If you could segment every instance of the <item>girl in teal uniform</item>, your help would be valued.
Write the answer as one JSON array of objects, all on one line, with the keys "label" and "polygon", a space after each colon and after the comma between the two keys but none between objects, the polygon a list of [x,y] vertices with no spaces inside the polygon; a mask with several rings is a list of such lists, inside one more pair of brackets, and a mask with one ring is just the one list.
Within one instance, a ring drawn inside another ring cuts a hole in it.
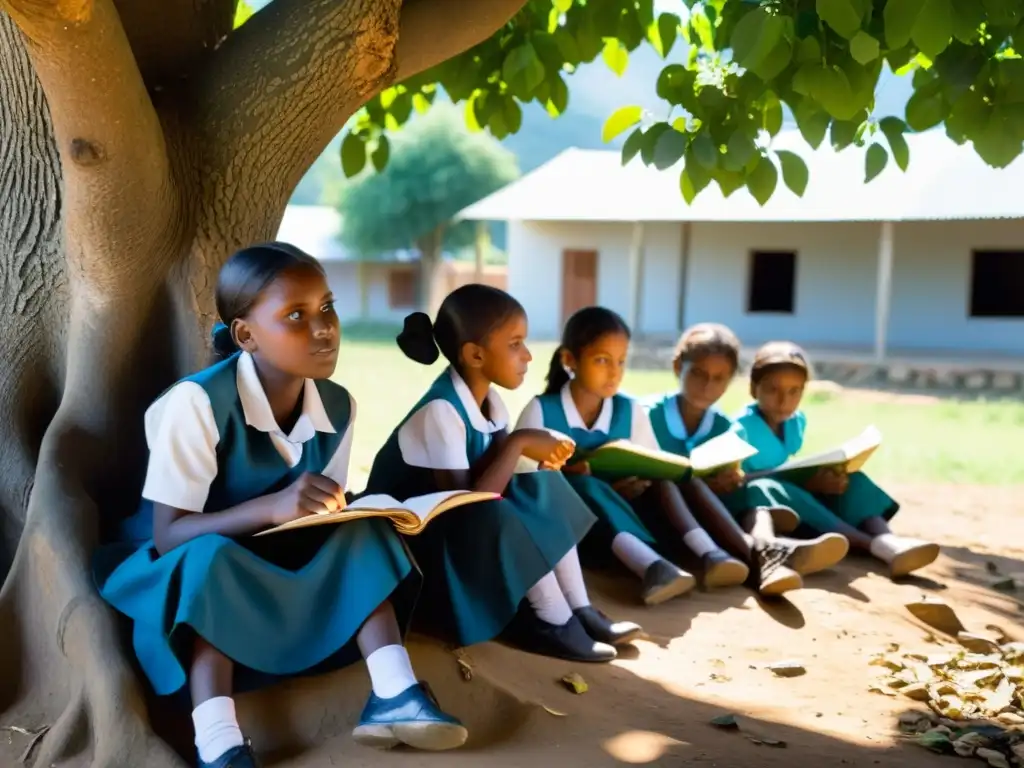
[{"label": "girl in teal uniform", "polygon": [[[806,528],[817,533],[833,532],[845,536],[853,547],[869,553],[886,563],[893,578],[906,575],[933,562],[940,551],[936,544],[899,536],[891,532],[887,522],[896,514],[899,505],[863,473],[841,474],[823,470],[811,477],[802,487],[786,481],[765,479],[748,487],[751,503],[767,506],[787,505],[795,511]],[[760,451],[745,462],[743,468],[749,472],[771,469],[781,465],[802,448],[807,416],[798,410],[810,372],[805,352],[790,342],[772,342],[757,351],[751,370],[751,395],[756,400],[737,417],[748,441]]]},{"label": "girl in teal uniform", "polygon": [[373,689],[353,736],[360,742],[385,748],[401,743],[430,750],[461,746],[467,731],[458,721],[442,712],[418,683],[401,640],[421,580],[395,530],[382,520],[362,520],[252,538],[261,529],[343,507],[356,404],[345,389],[329,380],[338,362],[339,324],[323,269],[314,258],[287,244],[271,243],[238,251],[222,268],[216,290],[217,309],[225,325],[216,330],[215,345],[227,358],[173,386],[147,410],[145,427],[150,452],[141,508],[125,532],[142,543],[101,548],[96,563],[97,586],[105,599],[133,622],[133,643],[140,664],[158,696],[190,689],[200,768],[251,768],[258,764],[236,721],[233,691],[268,683],[281,676],[339,667],[364,657]]},{"label": "girl in teal uniform", "polygon": [[[561,345],[552,356],[545,393],[529,402],[521,415],[516,428],[551,429],[570,436],[579,450],[592,450],[613,440],[627,440],[648,448],[658,448],[646,414],[640,404],[618,392],[625,368],[630,335],[627,325],[617,314],[601,307],[589,307],[576,312],[566,323]],[[589,473],[584,461],[563,469],[567,479],[598,519],[580,548],[586,565],[604,565],[611,554],[642,580],[641,599],[650,606],[690,591],[696,583],[692,576],[655,552],[656,541],[625,497],[642,491],[649,483],[633,478],[610,483]]]},{"label": "girl in teal uniform", "polygon": [[611,621],[590,604],[575,547],[594,524],[594,517],[558,471],[543,471],[513,475],[523,456],[539,461],[544,468],[558,469],[573,452],[572,441],[544,430],[508,430],[508,413],[492,384],[511,390],[522,384],[531,356],[525,343],[527,320],[521,305],[503,291],[473,283],[453,292],[443,302],[433,325],[424,313],[409,315],[397,343],[408,357],[423,364],[433,364],[441,352],[449,364],[391,436],[373,463],[367,491],[402,498],[450,489],[471,489],[504,494],[502,499],[446,513],[429,524],[423,533],[407,539],[424,573],[424,597],[419,615],[460,645],[472,645],[501,635],[529,651],[579,661],[608,661],[616,657],[615,645],[627,642],[642,632],[636,624]]},{"label": "girl in teal uniform", "polygon": [[[705,587],[731,586],[745,582],[749,568],[718,547],[694,518],[677,485],[670,482],[630,478],[611,486],[599,478],[588,478],[586,474],[573,479],[602,522],[595,532],[594,549],[613,552],[634,572],[643,569],[645,597],[650,600],[689,589],[692,585],[690,575],[673,568],[659,558],[658,568],[648,576],[646,570],[656,563],[650,545],[655,544],[664,554],[694,554],[700,561]],[[650,449],[658,446],[645,412],[618,392],[624,372],[630,340],[629,328],[619,316],[605,308],[593,307],[579,311],[569,320],[563,333],[562,345],[552,358],[547,391],[532,408],[550,427],[569,426],[589,447],[623,435]],[[584,461],[569,469],[574,472],[590,472]]]},{"label": "girl in teal uniform", "polygon": [[[754,585],[763,595],[778,595],[802,586],[801,576],[833,565],[845,556],[848,546],[842,537],[834,534],[803,542],[777,537],[775,531],[776,519],[785,530],[791,531],[799,525],[796,515],[786,507],[766,508],[750,502],[739,471],[729,468],[704,479],[694,478],[684,485],[695,499],[694,512],[716,539],[753,566]],[[659,399],[649,411],[653,429],[661,449],[687,456],[698,446],[730,431],[744,438],[743,429],[719,410],[716,404],[725,393],[739,366],[740,341],[730,329],[720,324],[705,323],[693,326],[681,335],[673,361],[673,370],[681,389]],[[722,514],[722,505],[729,514]]]}]

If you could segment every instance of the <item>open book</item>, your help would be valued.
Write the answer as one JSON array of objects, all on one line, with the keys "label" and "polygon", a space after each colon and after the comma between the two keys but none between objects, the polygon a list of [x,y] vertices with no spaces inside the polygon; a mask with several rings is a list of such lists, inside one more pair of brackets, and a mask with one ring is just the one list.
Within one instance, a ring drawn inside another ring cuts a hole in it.
[{"label": "open book", "polygon": [[690,460],[694,475],[698,477],[705,477],[730,468],[739,468],[743,461],[757,453],[757,449],[733,432],[726,432],[696,447],[691,451]]},{"label": "open book", "polygon": [[629,477],[636,477],[647,480],[664,480],[679,481],[689,477],[691,470],[691,463],[687,458],[665,451],[649,449],[626,440],[617,440],[605,444],[592,451],[578,454],[578,461],[587,461],[593,474],[612,481]]},{"label": "open book", "polygon": [[432,519],[444,512],[457,507],[473,503],[501,499],[501,494],[458,490],[412,497],[403,502],[385,494],[369,495],[356,500],[344,509],[329,513],[308,515],[255,534],[259,536],[313,526],[344,523],[353,520],[375,517],[388,518],[400,534],[413,535],[420,533]]},{"label": "open book", "polygon": [[874,425],[868,427],[859,435],[845,442],[835,449],[800,458],[793,459],[774,469],[750,473],[745,476],[747,480],[770,476],[796,483],[801,484],[820,469],[831,468],[849,474],[860,470],[882,442],[882,435]]}]

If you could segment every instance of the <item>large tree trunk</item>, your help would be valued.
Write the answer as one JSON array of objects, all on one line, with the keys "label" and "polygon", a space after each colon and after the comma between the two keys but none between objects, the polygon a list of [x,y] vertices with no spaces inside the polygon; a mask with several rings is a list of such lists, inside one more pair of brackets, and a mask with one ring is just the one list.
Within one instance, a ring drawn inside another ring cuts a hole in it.
[{"label": "large tree trunk", "polygon": [[69,759],[98,767],[162,768],[183,763],[149,728],[145,698],[118,621],[93,588],[89,563],[97,542],[137,505],[146,455],[141,413],[163,387],[204,363],[216,270],[233,249],[274,236],[291,192],[313,160],[362,103],[401,76],[412,75],[471,46],[505,23],[522,1],[480,1],[469,20],[444,41],[435,28],[447,1],[351,0],[277,0],[234,34],[230,30],[236,0],[167,0],[0,0],[0,361],[0,704],[0,725],[44,730],[26,761],[41,767]]}]

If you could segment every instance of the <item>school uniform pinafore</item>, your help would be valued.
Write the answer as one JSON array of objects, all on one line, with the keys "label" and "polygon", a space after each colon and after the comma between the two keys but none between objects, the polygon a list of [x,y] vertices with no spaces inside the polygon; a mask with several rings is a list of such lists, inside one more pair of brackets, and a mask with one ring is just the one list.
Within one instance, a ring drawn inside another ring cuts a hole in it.
[{"label": "school uniform pinafore", "polygon": [[329,381],[305,381],[302,414],[288,437],[279,430],[249,354],[240,353],[185,379],[166,392],[146,413],[150,459],[141,509],[124,527],[124,541],[100,548],[94,562],[94,576],[102,597],[133,622],[133,647],[143,669],[158,696],[182,691],[191,662],[193,632],[236,662],[235,684],[238,691],[270,683],[277,677],[341,667],[361,658],[353,638],[368,617],[390,597],[404,632],[419,588],[420,578],[401,539],[387,522],[375,518],[258,537],[231,538],[215,534],[201,535],[160,556],[152,541],[153,501],[194,512],[214,513],[283,489],[305,472],[325,474],[345,487],[355,404],[345,389]]},{"label": "school uniform pinafore", "polygon": [[[683,421],[679,406],[679,393],[670,393],[654,401],[649,411],[649,417],[660,448],[688,458],[694,449],[706,442],[729,432],[734,432],[742,438],[746,439],[741,425],[731,419],[716,407],[708,408],[695,432],[690,436]],[[736,518],[741,518],[748,510],[753,508],[748,497],[746,487],[741,487],[731,493],[719,497],[730,513]],[[754,480],[750,485],[755,485],[762,481]]]},{"label": "school uniform pinafore", "polygon": [[[423,574],[423,591],[417,608],[417,622],[463,646],[494,639],[511,623],[528,591],[583,539],[594,523],[594,517],[560,473],[547,471],[514,475],[500,500],[479,503],[447,512],[430,523],[422,533],[406,538]],[[451,368],[444,371],[391,435],[374,460],[366,493],[386,493],[400,499],[440,491],[434,473],[439,470],[469,470],[476,468],[496,436],[504,434],[508,424],[507,411],[493,388],[488,396],[489,419],[485,417],[462,378]]]},{"label": "school uniform pinafore", "polygon": [[[802,525],[817,533],[834,531],[837,518],[855,528],[871,517],[893,518],[899,508],[899,504],[874,483],[862,471],[849,474],[847,491],[840,495],[816,495],[795,484],[782,480],[763,478],[747,486],[747,500],[752,506],[789,507],[799,516]],[[745,461],[743,471],[752,472],[775,468],[783,464],[802,449],[807,417],[800,411],[781,425],[781,437],[772,430],[762,417],[756,405],[752,404],[738,415],[737,420],[744,430],[744,439],[758,449],[758,453]]]},{"label": "school uniform pinafore", "polygon": [[[613,440],[628,440],[642,444],[652,442],[637,422],[646,417],[632,398],[618,394],[605,400],[597,420],[591,429],[585,426],[573,401],[568,383],[559,392],[541,395],[528,403],[516,428],[548,428],[567,435],[575,441],[578,453],[591,451]],[[642,522],[628,501],[612,487],[608,481],[598,476],[566,473],[565,478],[596,516],[596,523],[580,545],[580,556],[584,564],[592,567],[603,566],[613,562],[612,541],[619,533],[628,533],[652,547],[656,544],[654,537]]]}]

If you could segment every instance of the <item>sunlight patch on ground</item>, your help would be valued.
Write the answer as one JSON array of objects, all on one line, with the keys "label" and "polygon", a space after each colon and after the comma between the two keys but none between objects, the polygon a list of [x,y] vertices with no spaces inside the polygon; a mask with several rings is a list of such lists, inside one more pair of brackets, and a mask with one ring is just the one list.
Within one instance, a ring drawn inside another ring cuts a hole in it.
[{"label": "sunlight patch on ground", "polygon": [[606,740],[603,745],[605,751],[614,758],[625,763],[640,765],[652,763],[664,757],[670,749],[681,746],[690,746],[687,742],[680,741],[659,733],[647,731],[629,731]]}]

